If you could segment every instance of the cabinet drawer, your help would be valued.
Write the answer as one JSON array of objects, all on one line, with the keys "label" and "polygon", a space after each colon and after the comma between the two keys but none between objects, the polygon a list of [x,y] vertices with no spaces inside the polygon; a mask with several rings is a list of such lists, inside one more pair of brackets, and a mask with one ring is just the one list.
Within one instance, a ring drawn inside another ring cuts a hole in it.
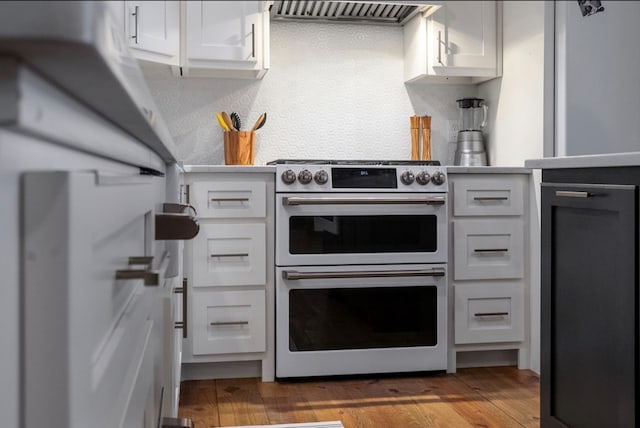
[{"label": "cabinet drawer", "polygon": [[523,181],[516,178],[504,178],[500,179],[475,176],[471,177],[467,176],[453,179],[453,215],[458,216],[495,215],[522,215],[524,210],[524,203],[523,199],[524,189]]},{"label": "cabinet drawer", "polygon": [[193,319],[193,355],[214,354],[247,353],[264,352],[266,347],[265,314],[265,290],[250,290],[246,291],[233,291],[193,292],[191,306],[194,312]]},{"label": "cabinet drawer", "polygon": [[518,278],[523,276],[524,253],[523,242],[523,224],[521,220],[457,220],[453,222],[454,244],[454,280],[479,279]]},{"label": "cabinet drawer", "polygon": [[524,311],[522,283],[517,282],[506,284],[482,284],[454,285],[455,307],[454,317],[455,331],[455,344],[461,344],[522,341],[524,337]]},{"label": "cabinet drawer", "polygon": [[235,223],[233,224],[202,224],[198,235],[193,241],[193,287],[241,285],[264,285],[266,281],[266,231],[264,223]]},{"label": "cabinet drawer", "polygon": [[190,201],[197,211],[200,218],[264,218],[266,214],[266,184],[262,182],[245,181],[225,182],[214,182],[196,182],[191,184]]}]

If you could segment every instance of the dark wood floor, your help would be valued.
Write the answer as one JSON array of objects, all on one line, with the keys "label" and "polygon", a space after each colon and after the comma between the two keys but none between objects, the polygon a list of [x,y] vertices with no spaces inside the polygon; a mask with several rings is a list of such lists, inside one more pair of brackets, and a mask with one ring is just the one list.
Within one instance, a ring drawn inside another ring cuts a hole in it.
[{"label": "dark wood floor", "polygon": [[182,382],[179,416],[192,419],[197,428],[203,428],[240,425],[260,425],[340,420],[345,428],[500,427],[539,427],[539,378],[531,371],[521,371],[512,366],[491,368],[459,369],[457,374],[439,374],[415,377],[390,377],[363,379],[337,379],[329,380],[262,383],[259,379],[234,379]]}]

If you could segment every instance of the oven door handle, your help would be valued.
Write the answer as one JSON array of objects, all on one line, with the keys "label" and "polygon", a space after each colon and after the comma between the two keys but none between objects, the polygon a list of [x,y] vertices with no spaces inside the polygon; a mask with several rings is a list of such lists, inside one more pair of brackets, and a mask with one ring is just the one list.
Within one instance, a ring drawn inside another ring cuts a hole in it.
[{"label": "oven door handle", "polygon": [[446,200],[444,196],[430,196],[418,198],[414,197],[298,197],[283,197],[283,204],[288,206],[297,205],[367,205],[371,204],[392,205],[422,204],[433,205],[443,205]]},{"label": "oven door handle", "polygon": [[424,276],[427,277],[441,277],[445,276],[445,270],[435,268],[428,270],[402,270],[380,271],[343,271],[313,272],[283,271],[283,279],[288,280],[321,279],[339,279],[362,278],[406,277]]}]

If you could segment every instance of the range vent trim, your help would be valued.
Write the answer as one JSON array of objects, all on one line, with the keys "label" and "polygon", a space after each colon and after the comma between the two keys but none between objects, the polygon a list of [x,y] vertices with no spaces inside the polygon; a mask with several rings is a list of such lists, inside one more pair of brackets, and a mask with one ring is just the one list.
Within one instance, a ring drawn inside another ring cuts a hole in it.
[{"label": "range vent trim", "polygon": [[354,1],[350,2],[344,1],[312,1],[278,0],[273,2],[270,12],[271,19],[275,21],[287,21],[345,23],[402,26],[410,19],[419,13],[427,16],[439,8],[442,2],[431,2],[427,4],[423,2],[411,1],[398,1],[372,2]]}]

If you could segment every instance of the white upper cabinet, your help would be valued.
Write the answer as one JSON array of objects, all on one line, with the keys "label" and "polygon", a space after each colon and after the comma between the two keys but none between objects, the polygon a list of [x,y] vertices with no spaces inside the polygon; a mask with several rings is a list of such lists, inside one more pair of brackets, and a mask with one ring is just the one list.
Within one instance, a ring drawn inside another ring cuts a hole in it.
[{"label": "white upper cabinet", "polygon": [[185,29],[186,43],[186,58],[185,65],[190,68],[214,68],[232,70],[243,70],[254,71],[257,75],[267,69],[264,65],[265,55],[265,43],[268,39],[268,28],[269,24],[268,15],[264,13],[264,2],[252,1],[187,1],[186,6],[186,25]]},{"label": "white upper cabinet", "polygon": [[501,62],[502,50],[500,5],[495,1],[448,1],[432,15],[426,18],[418,15],[404,26],[405,81],[422,80],[436,82],[467,83],[475,83],[497,77],[501,74]]},{"label": "white upper cabinet", "polygon": [[126,37],[135,57],[144,60],[157,62],[170,65],[178,66],[180,57],[180,3],[176,1],[125,1],[125,25]]},{"label": "white upper cabinet", "polygon": [[263,1],[125,1],[125,26],[126,36],[133,54],[138,59],[171,65],[175,74],[181,76],[198,76],[244,78],[261,78],[269,68],[269,13],[266,9],[267,2]]}]

